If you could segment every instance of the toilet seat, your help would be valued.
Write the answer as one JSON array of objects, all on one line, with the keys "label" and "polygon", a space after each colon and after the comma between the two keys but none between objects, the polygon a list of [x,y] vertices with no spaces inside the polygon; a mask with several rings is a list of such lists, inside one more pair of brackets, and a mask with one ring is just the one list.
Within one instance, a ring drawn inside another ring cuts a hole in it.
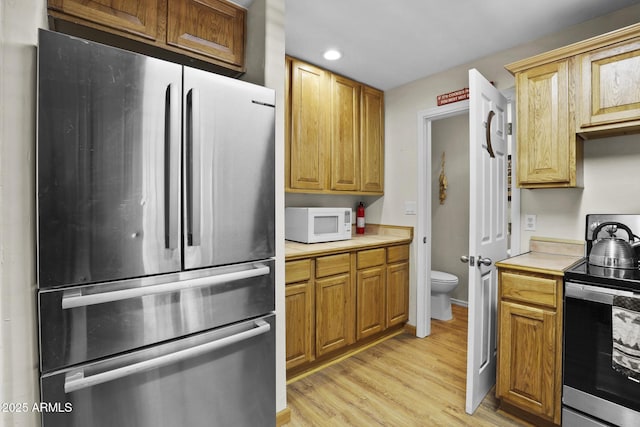
[{"label": "toilet seat", "polygon": [[430,276],[432,280],[433,281],[437,281],[441,283],[452,283],[450,284],[456,283],[457,285],[458,279],[456,276],[449,273],[444,272],[435,270],[431,270],[431,272]]}]

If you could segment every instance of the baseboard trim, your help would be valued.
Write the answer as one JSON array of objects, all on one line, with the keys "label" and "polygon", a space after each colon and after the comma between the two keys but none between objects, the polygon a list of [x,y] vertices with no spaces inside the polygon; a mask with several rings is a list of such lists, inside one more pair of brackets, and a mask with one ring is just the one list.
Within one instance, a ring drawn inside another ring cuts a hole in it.
[{"label": "baseboard trim", "polygon": [[457,299],[451,298],[451,302],[454,304],[465,307],[469,308],[468,307],[468,301],[459,300]]},{"label": "baseboard trim", "polygon": [[291,411],[288,407],[280,411],[276,414],[276,427],[280,427],[283,426],[287,424],[291,421]]}]

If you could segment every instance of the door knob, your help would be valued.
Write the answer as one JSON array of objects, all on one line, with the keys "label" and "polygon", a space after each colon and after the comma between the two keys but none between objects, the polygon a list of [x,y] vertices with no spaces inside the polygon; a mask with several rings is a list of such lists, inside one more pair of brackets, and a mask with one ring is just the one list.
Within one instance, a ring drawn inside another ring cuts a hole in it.
[{"label": "door knob", "polygon": [[478,266],[481,265],[489,266],[492,264],[492,260],[489,258],[482,258],[480,255],[478,258],[477,264],[478,262]]},{"label": "door knob", "polygon": [[475,265],[475,261],[473,256],[470,256],[464,255],[460,257],[460,261],[464,263],[469,263],[471,267]]}]

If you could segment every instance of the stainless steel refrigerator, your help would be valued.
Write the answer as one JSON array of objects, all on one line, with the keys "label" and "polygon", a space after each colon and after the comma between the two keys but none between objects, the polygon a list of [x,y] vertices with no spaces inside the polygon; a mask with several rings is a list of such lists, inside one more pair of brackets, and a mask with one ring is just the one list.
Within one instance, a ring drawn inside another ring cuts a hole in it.
[{"label": "stainless steel refrigerator", "polygon": [[274,221],[274,91],[263,87],[54,32],[40,30],[38,53],[38,129],[37,133],[38,281],[41,399],[47,405],[42,417],[44,426],[275,426]]}]

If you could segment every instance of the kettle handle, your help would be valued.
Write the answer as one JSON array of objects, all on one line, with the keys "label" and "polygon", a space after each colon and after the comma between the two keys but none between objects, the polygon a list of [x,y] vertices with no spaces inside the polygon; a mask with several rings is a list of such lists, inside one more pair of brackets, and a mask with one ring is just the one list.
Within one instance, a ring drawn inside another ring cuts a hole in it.
[{"label": "kettle handle", "polygon": [[614,225],[626,231],[628,235],[629,239],[629,242],[633,242],[634,238],[634,235],[632,231],[625,225],[621,223],[615,222],[605,222],[600,224],[594,229],[592,237],[592,240],[596,242],[598,234],[604,227]]}]

